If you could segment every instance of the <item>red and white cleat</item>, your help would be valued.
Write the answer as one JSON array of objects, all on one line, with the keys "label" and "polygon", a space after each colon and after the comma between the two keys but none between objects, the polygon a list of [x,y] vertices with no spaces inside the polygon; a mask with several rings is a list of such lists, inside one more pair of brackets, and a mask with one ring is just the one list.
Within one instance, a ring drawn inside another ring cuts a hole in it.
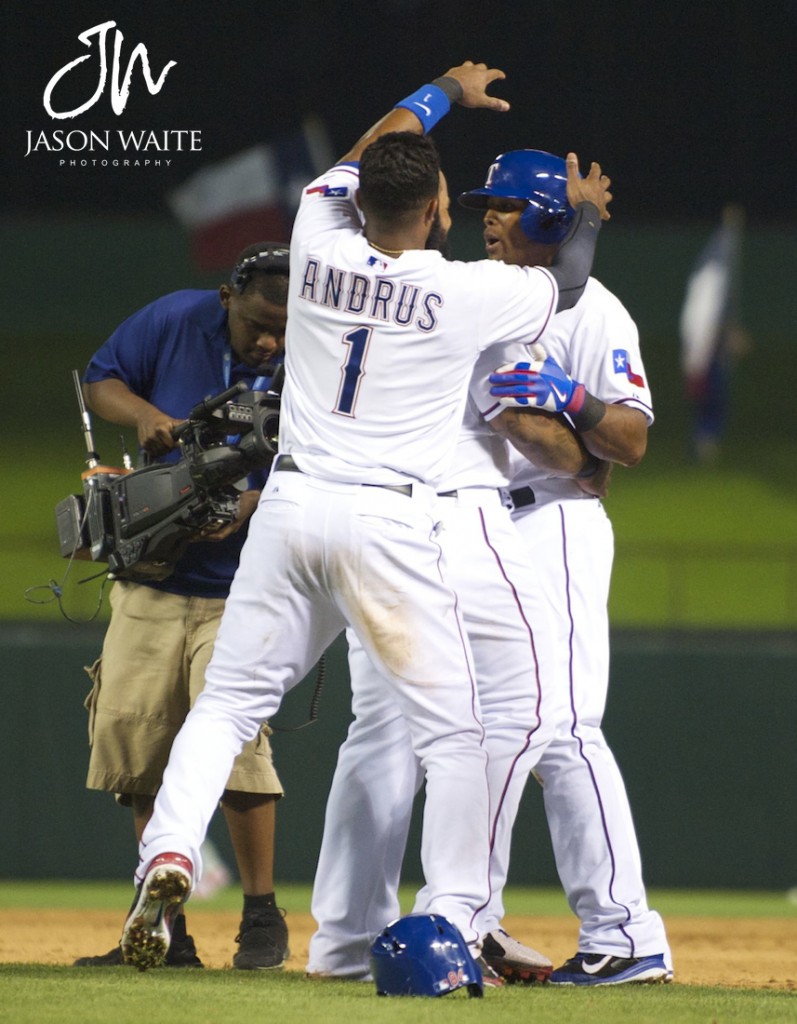
[{"label": "red and white cleat", "polygon": [[166,853],[156,857],[149,866],[134,906],[124,926],[121,943],[124,961],[142,971],[155,967],[163,966],[170,945],[173,922],[184,902],[190,894],[193,880],[193,867],[189,859],[178,853]]}]

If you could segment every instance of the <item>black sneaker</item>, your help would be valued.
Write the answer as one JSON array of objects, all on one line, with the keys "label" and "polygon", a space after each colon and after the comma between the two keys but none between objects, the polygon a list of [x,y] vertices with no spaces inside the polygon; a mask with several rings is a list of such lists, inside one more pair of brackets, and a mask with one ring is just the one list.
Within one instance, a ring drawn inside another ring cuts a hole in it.
[{"label": "black sneaker", "polygon": [[173,937],[166,955],[164,966],[169,967],[176,967],[203,968],[204,966],[198,956],[194,940],[191,935],[187,935],[183,938],[179,939]]},{"label": "black sneaker", "polygon": [[73,962],[73,966],[78,967],[112,967],[124,965],[123,954],[122,954],[121,946],[117,946],[104,954],[92,956],[86,956],[78,958]]},{"label": "black sneaker", "polygon": [[548,984],[557,985],[580,985],[585,986],[664,982],[670,980],[662,954],[633,958],[616,957],[611,954],[590,954],[579,952],[551,974]]},{"label": "black sneaker", "polygon": [[285,912],[279,909],[248,913],[244,915],[235,941],[240,945],[233,958],[232,965],[234,969],[247,970],[272,970],[282,968],[286,959],[291,955],[288,945],[288,931],[284,918]]},{"label": "black sneaker", "polygon": [[[191,935],[186,935],[184,939],[173,939],[167,952],[163,966],[172,967],[184,967],[203,968],[203,964],[198,957],[194,941]],[[73,966],[80,967],[107,967],[124,966],[124,961],[121,946],[116,946],[105,954],[78,958],[74,961]]]}]

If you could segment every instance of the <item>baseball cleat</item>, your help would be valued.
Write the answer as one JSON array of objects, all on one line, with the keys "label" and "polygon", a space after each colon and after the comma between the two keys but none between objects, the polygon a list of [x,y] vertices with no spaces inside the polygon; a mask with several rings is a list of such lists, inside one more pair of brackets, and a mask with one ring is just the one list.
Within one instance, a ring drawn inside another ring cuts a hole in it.
[{"label": "baseball cleat", "polygon": [[544,982],[549,978],[553,969],[553,963],[541,953],[519,942],[502,929],[496,929],[484,936],[482,948],[482,957],[497,974],[510,983],[530,984]]},{"label": "baseball cleat", "polygon": [[288,945],[288,930],[284,920],[284,911],[277,909],[247,913],[243,916],[238,934],[235,941],[240,945],[233,958],[232,967],[241,970],[274,970],[283,968],[285,960],[291,955]]},{"label": "baseball cleat", "polygon": [[191,892],[193,869],[189,859],[177,853],[165,853],[155,858],[150,865],[139,891],[137,900],[124,926],[121,943],[124,962],[132,965],[141,971],[164,965],[170,945],[172,924],[181,906]]},{"label": "baseball cleat", "polygon": [[632,958],[615,957],[611,954],[589,953],[579,952],[562,966],[553,971],[548,981],[552,985],[612,985],[634,983],[651,983],[667,981],[668,969],[661,954]]}]

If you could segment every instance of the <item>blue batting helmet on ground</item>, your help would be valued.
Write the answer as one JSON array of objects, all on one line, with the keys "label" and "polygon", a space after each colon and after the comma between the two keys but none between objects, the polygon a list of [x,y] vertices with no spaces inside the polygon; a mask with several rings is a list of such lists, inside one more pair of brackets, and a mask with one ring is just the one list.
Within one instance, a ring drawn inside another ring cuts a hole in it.
[{"label": "blue batting helmet on ground", "polygon": [[544,151],[530,150],[516,150],[499,155],[490,167],[484,187],[462,193],[459,197],[459,204],[470,208],[485,209],[491,197],[518,199],[527,201],[528,205],[521,215],[520,226],[526,236],[532,241],[545,244],[559,244],[566,235],[574,214],[566,195],[567,173],[565,160]]},{"label": "blue batting helmet on ground", "polygon": [[370,964],[378,995],[439,996],[466,986],[471,996],[483,996],[483,984],[481,971],[470,952],[459,930],[444,917],[432,914],[413,914],[398,919],[386,926],[373,942],[370,952]]}]

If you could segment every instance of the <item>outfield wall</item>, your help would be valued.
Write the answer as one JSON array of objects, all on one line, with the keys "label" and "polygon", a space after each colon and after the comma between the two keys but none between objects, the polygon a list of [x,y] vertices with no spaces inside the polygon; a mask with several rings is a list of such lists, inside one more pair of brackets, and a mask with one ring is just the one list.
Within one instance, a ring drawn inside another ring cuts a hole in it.
[{"label": "outfield wall", "polygon": [[[797,765],[794,724],[797,719],[797,640],[785,634],[615,634],[612,683],[605,727],[626,778],[636,819],[647,883],[658,886],[784,889],[797,885],[797,808],[794,793]],[[89,686],[82,667],[93,660],[101,645],[101,626],[0,624],[0,662],[3,666],[3,713],[0,719],[0,777],[4,778],[0,878],[126,878],[135,861],[130,812],[117,807],[110,796],[83,789],[88,754],[85,712],[81,704]],[[324,803],[337,751],[349,721],[345,648],[340,640],[329,651],[319,720],[311,727],[274,736],[275,756],[287,793],[278,810],[277,879],[284,881],[311,880],[322,829]],[[557,884],[538,787],[531,781],[519,816],[510,881],[521,886]],[[314,674],[288,696],[276,722],[294,726],[307,720]],[[408,879],[419,878],[417,820],[405,869]],[[230,851],[219,815],[211,831],[226,856]],[[468,794],[463,794],[462,813],[468,813]]]}]

